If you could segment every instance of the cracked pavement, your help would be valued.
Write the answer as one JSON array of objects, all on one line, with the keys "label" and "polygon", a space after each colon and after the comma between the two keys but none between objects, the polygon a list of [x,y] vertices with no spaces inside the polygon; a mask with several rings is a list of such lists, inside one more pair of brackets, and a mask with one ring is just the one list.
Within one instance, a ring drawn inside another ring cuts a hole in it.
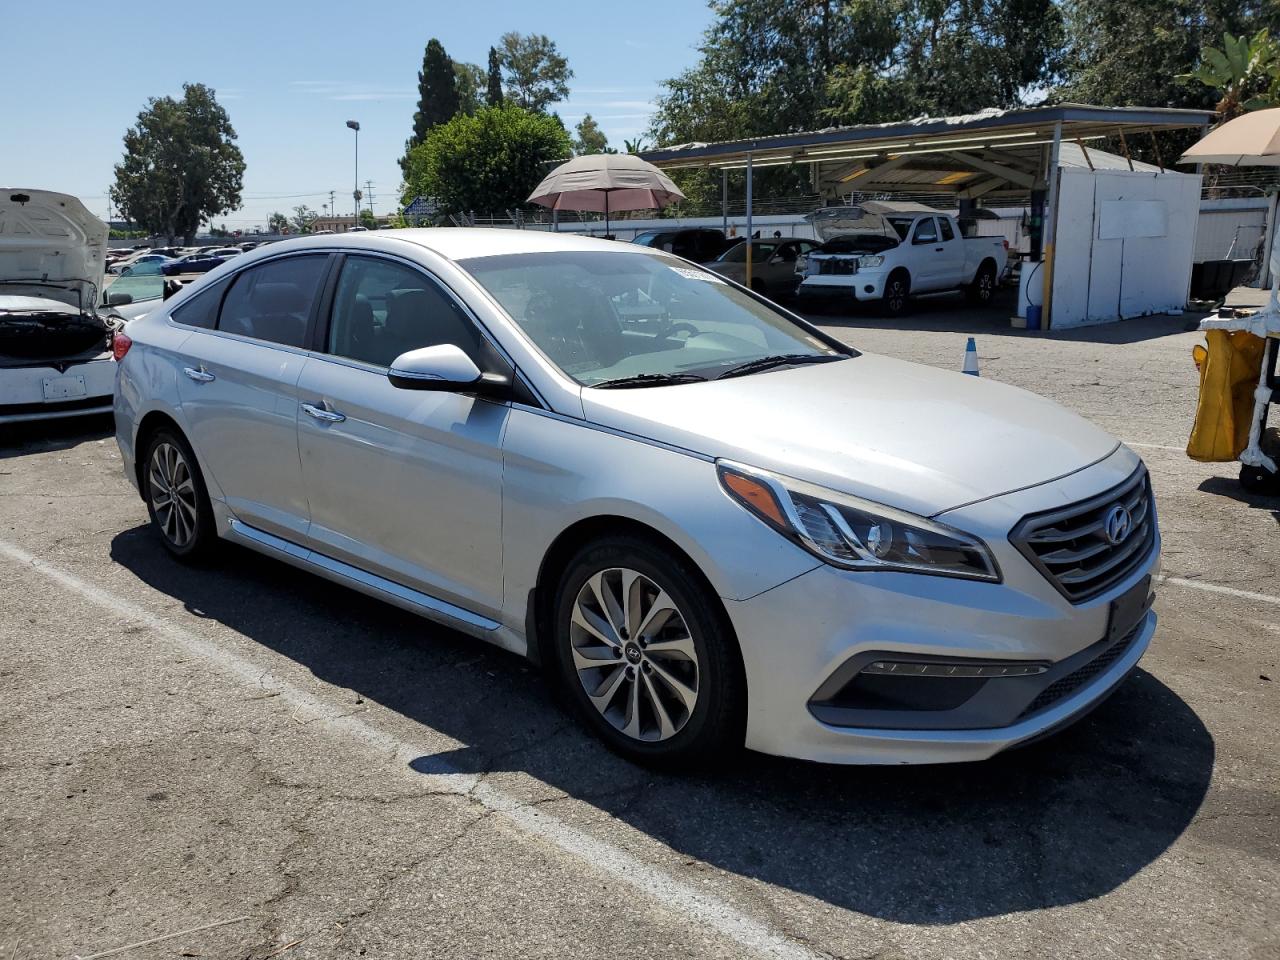
[{"label": "cracked pavement", "polygon": [[[626,765],[577,729],[556,706],[535,669],[519,659],[265,558],[229,547],[214,565],[193,569],[170,563],[146,528],[145,508],[121,475],[109,420],[5,428],[0,438],[0,539],[140,612],[128,617],[54,580],[38,566],[0,559],[0,957],[80,957],[241,917],[247,918],[119,953],[123,957],[697,957],[1060,958],[1115,956],[1266,958],[1280,955],[1280,606],[1165,583],[1158,595],[1159,633],[1141,671],[1093,715],[1059,736],[984,764],[938,768],[824,768],[745,753],[718,770],[675,778]],[[1165,539],[1165,574],[1280,596],[1280,503],[1242,494],[1230,465],[1195,464],[1181,453],[1195,407],[1189,318],[1156,318],[1050,336],[1021,333],[940,298],[903,320],[815,318],[835,334],[866,349],[958,369],[967,335],[976,335],[983,373],[1051,396],[1135,444],[1152,469]]]}]

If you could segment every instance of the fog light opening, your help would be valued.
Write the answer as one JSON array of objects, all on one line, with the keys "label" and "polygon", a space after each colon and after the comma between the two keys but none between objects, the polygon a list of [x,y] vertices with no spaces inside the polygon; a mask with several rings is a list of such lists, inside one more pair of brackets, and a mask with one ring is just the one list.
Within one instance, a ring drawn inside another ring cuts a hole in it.
[{"label": "fog light opening", "polygon": [[1050,665],[1042,663],[1008,663],[987,665],[966,663],[878,660],[870,663],[859,672],[865,674],[884,675],[968,678],[991,678],[1032,676],[1045,673]]}]

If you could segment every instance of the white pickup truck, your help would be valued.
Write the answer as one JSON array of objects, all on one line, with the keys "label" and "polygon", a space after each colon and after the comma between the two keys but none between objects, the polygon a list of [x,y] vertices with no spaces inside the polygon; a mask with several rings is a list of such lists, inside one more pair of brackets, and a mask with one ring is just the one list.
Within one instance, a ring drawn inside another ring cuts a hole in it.
[{"label": "white pickup truck", "polygon": [[[965,237],[954,215],[913,204],[873,204],[821,209],[809,217],[823,246],[796,261],[797,296],[803,300],[881,301],[886,313],[897,316],[906,311],[910,295],[963,289],[976,304],[990,301],[1006,261],[1005,241],[999,237]],[[877,207],[892,208],[882,212]]]}]

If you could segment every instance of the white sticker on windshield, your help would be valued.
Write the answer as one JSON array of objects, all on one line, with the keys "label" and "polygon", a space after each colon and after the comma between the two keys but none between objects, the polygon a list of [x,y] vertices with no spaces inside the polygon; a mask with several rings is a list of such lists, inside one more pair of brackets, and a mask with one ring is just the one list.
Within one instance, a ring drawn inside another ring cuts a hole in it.
[{"label": "white sticker on windshield", "polygon": [[707,282],[718,283],[725,283],[724,279],[714,273],[681,266],[671,266],[670,269],[689,279],[699,280]]}]

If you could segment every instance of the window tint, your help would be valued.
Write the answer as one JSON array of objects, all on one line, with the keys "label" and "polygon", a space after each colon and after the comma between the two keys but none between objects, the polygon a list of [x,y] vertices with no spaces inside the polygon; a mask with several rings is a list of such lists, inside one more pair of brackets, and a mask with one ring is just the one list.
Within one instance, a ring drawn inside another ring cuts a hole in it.
[{"label": "window tint", "polygon": [[941,237],[943,241],[950,241],[954,239],[954,232],[949,219],[940,217],[938,221]]},{"label": "window tint", "polygon": [[237,275],[223,303],[217,329],[266,341],[297,347],[304,346],[308,319],[322,280],[328,256],[323,254],[280,258],[248,269]]},{"label": "window tint", "polygon": [[914,234],[914,243],[921,244],[937,242],[938,238],[934,218],[929,217],[919,221]]},{"label": "window tint", "polygon": [[220,303],[230,280],[222,280],[202,290],[190,299],[173,310],[171,316],[175,323],[206,329],[211,329],[215,327]]},{"label": "window tint", "polygon": [[418,348],[443,344],[456,344],[474,358],[480,357],[481,338],[475,326],[459,305],[435,281],[419,270],[387,260],[365,257],[349,257],[344,264],[335,294],[327,347],[329,353],[387,367],[402,353]]}]

